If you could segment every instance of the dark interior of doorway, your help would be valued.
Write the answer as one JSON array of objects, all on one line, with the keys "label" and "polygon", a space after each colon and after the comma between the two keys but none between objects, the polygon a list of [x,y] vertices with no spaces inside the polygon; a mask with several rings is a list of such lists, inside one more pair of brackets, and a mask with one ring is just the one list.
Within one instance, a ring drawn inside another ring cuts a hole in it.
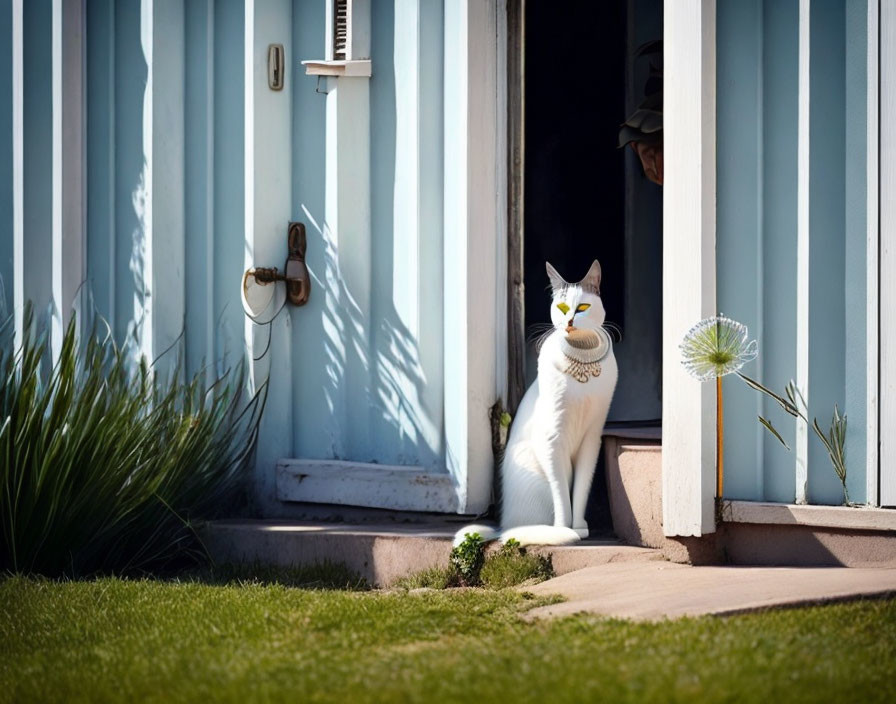
[{"label": "dark interior of doorway", "polygon": [[549,260],[568,281],[577,281],[585,275],[593,259],[599,259],[603,268],[602,296],[609,320],[623,326],[623,293],[624,167],[624,154],[617,146],[618,127],[625,117],[625,7],[623,2],[578,2],[573,13],[562,3],[532,0],[526,3],[525,227],[524,270],[526,284],[525,305],[527,330],[550,322],[548,284],[544,263]]},{"label": "dark interior of doorway", "polygon": [[[544,263],[549,260],[568,281],[579,281],[596,257],[602,265],[601,293],[608,320],[618,326],[623,336],[615,345],[621,374],[607,427],[611,429],[654,427],[659,438],[661,377],[661,304],[662,200],[660,187],[647,181],[632,150],[617,148],[618,127],[640,101],[648,63],[634,58],[638,45],[662,36],[662,0],[616,0],[555,3],[548,0],[528,0],[525,4],[525,81],[524,240],[525,324],[527,337],[526,382],[534,380],[537,354],[532,341],[550,320],[549,287]],[[602,452],[586,517],[593,534],[612,532]]]}]

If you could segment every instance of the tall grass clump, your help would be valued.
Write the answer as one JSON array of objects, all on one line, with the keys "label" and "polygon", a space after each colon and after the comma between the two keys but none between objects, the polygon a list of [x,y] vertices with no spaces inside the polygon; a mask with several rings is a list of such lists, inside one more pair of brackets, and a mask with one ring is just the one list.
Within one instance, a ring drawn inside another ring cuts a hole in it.
[{"label": "tall grass clump", "polygon": [[30,306],[24,311],[21,343],[14,342],[14,324],[9,318],[0,330],[0,518],[0,570],[74,576],[103,572],[123,573],[159,569],[197,560],[203,553],[194,528],[196,521],[216,516],[232,506],[255,442],[264,398],[263,390],[246,399],[242,367],[207,383],[204,372],[184,381],[179,367],[165,377],[143,358],[138,362],[95,323],[91,332],[80,333],[74,318],[66,329],[58,356],[53,362],[46,325],[37,324]]}]

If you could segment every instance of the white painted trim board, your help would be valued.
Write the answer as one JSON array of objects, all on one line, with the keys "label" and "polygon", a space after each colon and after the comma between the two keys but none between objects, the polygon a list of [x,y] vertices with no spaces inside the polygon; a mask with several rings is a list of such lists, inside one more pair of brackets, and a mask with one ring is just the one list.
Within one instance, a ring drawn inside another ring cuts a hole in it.
[{"label": "white painted trim board", "polygon": [[715,206],[716,184],[715,125],[715,46],[716,0],[666,0],[664,7],[665,125],[666,140],[663,227],[665,243],[663,257],[663,525],[666,536],[698,536],[715,531],[714,499],[715,481],[715,403],[714,384],[701,384],[689,376],[681,364],[679,346],[686,332],[699,320],[716,313],[715,262]]},{"label": "white painted trim board", "polygon": [[893,431],[896,426],[896,2],[882,2],[880,9],[880,190],[879,194],[880,234],[880,428],[888,430],[880,433],[880,505],[896,506],[896,435]]}]

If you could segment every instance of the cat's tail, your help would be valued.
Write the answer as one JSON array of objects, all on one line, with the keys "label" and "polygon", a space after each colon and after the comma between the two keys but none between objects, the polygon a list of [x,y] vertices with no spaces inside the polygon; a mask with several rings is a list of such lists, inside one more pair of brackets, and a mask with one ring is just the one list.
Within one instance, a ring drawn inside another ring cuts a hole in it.
[{"label": "cat's tail", "polygon": [[453,546],[456,547],[462,543],[468,534],[477,534],[481,537],[483,541],[488,542],[498,538],[500,534],[499,530],[495,526],[484,524],[471,524],[457,531],[453,541]]},{"label": "cat's tail", "polygon": [[519,526],[502,531],[500,535],[500,541],[505,542],[512,539],[517,541],[521,546],[532,545],[567,545],[579,542],[581,538],[577,532],[571,528],[548,525],[531,525],[527,526]]}]

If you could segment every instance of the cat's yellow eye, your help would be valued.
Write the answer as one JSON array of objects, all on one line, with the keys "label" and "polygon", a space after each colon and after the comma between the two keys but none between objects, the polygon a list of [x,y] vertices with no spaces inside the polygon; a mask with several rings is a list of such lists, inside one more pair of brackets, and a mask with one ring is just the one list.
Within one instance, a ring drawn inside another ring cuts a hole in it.
[{"label": "cat's yellow eye", "polygon": [[576,309],[577,312],[583,312],[589,309],[591,304],[583,303],[579,305],[578,305]]},{"label": "cat's yellow eye", "polygon": [[570,309],[569,305],[563,302],[561,302],[557,304],[558,309],[565,315],[568,313]]}]

